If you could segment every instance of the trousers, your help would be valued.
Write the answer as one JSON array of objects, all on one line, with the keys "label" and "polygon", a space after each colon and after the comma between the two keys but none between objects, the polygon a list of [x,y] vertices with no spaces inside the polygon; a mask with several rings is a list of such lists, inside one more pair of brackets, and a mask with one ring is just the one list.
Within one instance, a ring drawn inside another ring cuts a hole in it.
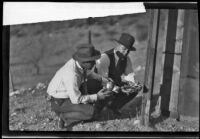
[{"label": "trousers", "polygon": [[[65,121],[67,120],[71,125],[71,123],[80,121],[89,120],[93,118],[94,118],[95,115],[100,113],[102,109],[106,106],[113,109],[117,110],[121,108],[127,103],[131,100],[137,95],[135,94],[127,95],[123,93],[117,93],[119,94],[115,94],[115,95],[105,99],[106,100],[99,100],[94,104],[72,104],[70,100],[70,99],[51,98],[51,108],[59,117],[61,113],[62,114],[64,118],[63,120]],[[100,90],[102,89],[102,84],[101,86],[100,82],[93,80],[89,80],[87,84],[89,92],[88,90],[89,95],[90,94],[95,94]],[[79,90],[82,91],[82,89]]]},{"label": "trousers", "polygon": [[86,120],[88,120],[92,118],[94,114],[94,106],[91,104],[72,104],[70,100],[71,99],[67,99],[53,98],[52,96],[51,101],[51,109],[60,117],[61,113],[64,121],[68,121],[68,124],[72,124],[70,123]]},{"label": "trousers", "polygon": [[[100,112],[103,108],[107,106],[108,107],[112,109],[117,110],[121,109],[124,105],[131,101],[137,94],[138,93],[135,93],[128,95],[122,92],[118,92],[120,93],[115,94],[112,96],[103,100],[96,102],[95,106],[97,110],[98,111]],[[88,91],[89,94],[97,93],[97,92],[103,88],[103,87],[99,81],[92,79],[91,79],[87,81]]]}]

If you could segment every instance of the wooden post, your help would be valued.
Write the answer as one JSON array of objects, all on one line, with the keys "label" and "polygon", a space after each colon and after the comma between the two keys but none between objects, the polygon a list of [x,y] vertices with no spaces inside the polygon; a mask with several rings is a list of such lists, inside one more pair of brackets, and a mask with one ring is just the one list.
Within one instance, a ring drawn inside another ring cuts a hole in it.
[{"label": "wooden post", "polygon": [[9,54],[10,40],[10,25],[6,25],[8,26],[3,26],[2,31],[2,61],[3,70],[2,68],[3,82],[3,88],[2,108],[2,134],[7,135],[9,130],[9,98],[9,81],[8,77],[9,73],[9,61],[8,63],[9,58]]},{"label": "wooden post", "polygon": [[171,94],[169,108],[170,113],[170,117],[172,117],[178,119],[179,119],[178,106],[178,99],[179,91],[180,73],[181,59],[182,53],[183,37],[183,33],[184,27],[183,29],[184,23],[185,10],[178,10],[177,28],[176,33],[176,38],[174,54],[173,70],[172,79]]},{"label": "wooden post", "polygon": [[92,38],[91,27],[95,22],[94,18],[90,17],[87,19],[88,27],[88,43],[91,44],[92,42]]},{"label": "wooden post", "polygon": [[174,59],[175,46],[176,38],[177,23],[178,11],[177,9],[171,9],[169,10],[168,19],[167,34],[165,48],[166,48],[164,52],[163,51],[164,56],[163,59],[164,57],[163,77],[162,75],[163,79],[162,84],[160,89],[161,101],[161,111],[162,115],[169,116],[169,106],[172,82],[173,67]]},{"label": "wooden post", "polygon": [[15,91],[15,88],[13,83],[12,74],[10,70],[9,71],[9,91],[11,92]]},{"label": "wooden post", "polygon": [[154,10],[150,10],[151,18],[149,26],[149,39],[147,51],[146,66],[145,71],[144,86],[143,90],[141,114],[142,114],[141,124],[147,126],[149,126],[150,109],[151,107],[151,98],[153,93],[154,79],[156,63],[157,46],[158,38],[159,24],[160,10],[158,9]]},{"label": "wooden post", "polygon": [[91,36],[91,30],[89,28],[88,35],[88,41],[90,45],[92,43]]},{"label": "wooden post", "polygon": [[[164,28],[162,36],[162,40],[158,40],[161,41],[162,41],[162,42],[161,46],[163,47],[162,50],[164,52],[166,48],[166,44],[165,46],[166,42],[167,30],[168,18],[168,14],[169,10],[166,9],[162,10],[166,12],[166,14],[165,21],[163,25],[164,25]],[[157,101],[156,112],[157,116],[160,116],[161,112],[161,96],[160,93]],[[164,54],[162,54],[161,63],[161,72],[160,70],[161,74],[160,81],[159,86],[160,84],[159,89],[162,85],[163,81],[163,70],[164,64],[163,66],[164,62]]]},{"label": "wooden post", "polygon": [[178,98],[178,112],[182,115],[186,116],[199,117],[199,29],[198,10],[193,10],[189,9],[191,10],[185,10],[184,27],[182,52],[181,65],[180,69],[181,71],[180,78],[181,78],[180,82],[180,86]]}]

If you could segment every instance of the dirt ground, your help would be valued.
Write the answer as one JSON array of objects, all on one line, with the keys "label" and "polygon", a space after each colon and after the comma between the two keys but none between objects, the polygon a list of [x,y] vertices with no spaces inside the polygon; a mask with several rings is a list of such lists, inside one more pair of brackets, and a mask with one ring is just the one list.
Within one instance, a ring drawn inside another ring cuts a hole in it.
[{"label": "dirt ground", "polygon": [[[137,95],[134,100],[123,108],[122,109],[123,114],[119,117],[114,116],[111,111],[107,110],[102,110],[101,118],[97,121],[90,122],[84,123],[79,123],[71,128],[72,131],[139,131],[137,132],[144,131],[167,131],[171,132],[188,131],[199,131],[199,118],[193,118],[185,117],[181,116],[179,122],[175,119],[167,118],[162,116],[156,117],[156,118],[152,116],[150,120],[151,126],[147,128],[140,125],[139,122],[140,117],[137,113],[140,105],[141,96]],[[58,117],[51,110],[46,91],[46,85],[40,84],[33,88],[18,91],[18,93],[14,94],[10,94],[9,101],[9,129],[12,131],[63,131],[58,128]]]}]

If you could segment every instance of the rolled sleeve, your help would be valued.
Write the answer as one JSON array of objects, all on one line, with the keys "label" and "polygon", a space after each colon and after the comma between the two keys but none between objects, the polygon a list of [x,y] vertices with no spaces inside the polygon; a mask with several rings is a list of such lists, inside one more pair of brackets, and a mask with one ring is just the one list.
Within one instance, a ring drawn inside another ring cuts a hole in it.
[{"label": "rolled sleeve", "polygon": [[83,95],[79,97],[78,103],[85,103],[83,104],[91,103],[95,103],[93,102],[97,101],[97,94],[92,94],[94,95]]},{"label": "rolled sleeve", "polygon": [[76,74],[75,73],[71,73],[68,77],[68,78],[63,79],[65,80],[65,85],[67,89],[68,94],[70,99],[73,104],[77,104],[84,103],[84,104],[88,103],[92,102],[91,103],[96,101],[97,100],[97,96],[96,94],[92,95],[82,95],[79,89],[81,82],[81,77],[80,77]]},{"label": "rolled sleeve", "polygon": [[78,77],[75,73],[71,73],[65,76],[68,78],[63,77],[65,87],[67,88],[68,95],[70,99],[73,104],[78,104],[79,102],[79,97],[81,96],[81,92],[79,91],[80,81],[79,82]]},{"label": "rolled sleeve", "polygon": [[102,76],[100,74],[93,72],[92,72],[87,75],[88,79],[94,79],[100,81],[102,81]]},{"label": "rolled sleeve", "polygon": [[96,65],[98,72],[98,73],[104,77],[108,77],[109,67],[110,62],[109,58],[106,54],[102,54],[100,59],[97,60]]},{"label": "rolled sleeve", "polygon": [[127,57],[127,65],[125,71],[125,75],[129,75],[128,74],[133,72],[132,65],[132,63],[129,57]]}]

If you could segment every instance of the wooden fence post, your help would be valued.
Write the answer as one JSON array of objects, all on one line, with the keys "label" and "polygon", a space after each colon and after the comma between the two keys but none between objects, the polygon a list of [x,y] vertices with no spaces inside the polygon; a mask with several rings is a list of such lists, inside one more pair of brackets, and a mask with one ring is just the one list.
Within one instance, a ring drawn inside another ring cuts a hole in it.
[{"label": "wooden fence post", "polygon": [[181,114],[179,115],[199,117],[199,27],[198,10],[194,9],[187,9],[189,10],[185,10],[184,22],[183,41],[182,50],[181,65],[180,70],[181,70],[179,87],[178,104],[178,112]]},{"label": "wooden fence post", "polygon": [[141,124],[147,126],[149,126],[150,109],[151,107],[151,98],[153,93],[154,79],[155,75],[156,59],[157,49],[158,37],[159,25],[160,11],[159,9],[155,9],[150,11],[151,18],[149,26],[149,38],[147,52],[146,64],[145,71],[144,84],[142,100],[141,113]]},{"label": "wooden fence post", "polygon": [[183,40],[184,22],[185,10],[178,10],[177,25],[176,34],[175,51],[173,55],[174,55],[173,69],[172,80],[171,93],[170,102],[169,106],[170,116],[174,118],[179,119],[178,106],[178,97],[179,93],[180,71],[181,62],[182,50]]},{"label": "wooden fence post", "polygon": [[169,116],[169,105],[171,93],[172,80],[173,68],[174,58],[175,46],[176,38],[177,24],[178,10],[176,9],[170,9],[168,15],[168,19],[167,34],[165,47],[165,51],[163,52],[164,56],[163,55],[164,61],[163,73],[162,80],[163,78],[162,84],[160,89],[161,101],[161,111],[162,115]]},{"label": "wooden fence post", "polygon": [[95,23],[95,19],[91,17],[89,17],[88,19],[87,17],[88,30],[88,43],[91,44],[92,42],[92,37],[91,26]]},{"label": "wooden fence post", "polygon": [[9,91],[11,92],[15,91],[15,89],[13,81],[12,74],[9,68]]},{"label": "wooden fence post", "polygon": [[9,89],[9,81],[8,77],[9,73],[9,61],[8,63],[9,55],[10,39],[10,25],[5,25],[7,26],[3,26],[2,31],[2,59],[3,73],[2,71],[3,79],[3,89],[2,108],[2,134],[7,135],[9,130],[9,106],[9,93],[8,95]]}]

